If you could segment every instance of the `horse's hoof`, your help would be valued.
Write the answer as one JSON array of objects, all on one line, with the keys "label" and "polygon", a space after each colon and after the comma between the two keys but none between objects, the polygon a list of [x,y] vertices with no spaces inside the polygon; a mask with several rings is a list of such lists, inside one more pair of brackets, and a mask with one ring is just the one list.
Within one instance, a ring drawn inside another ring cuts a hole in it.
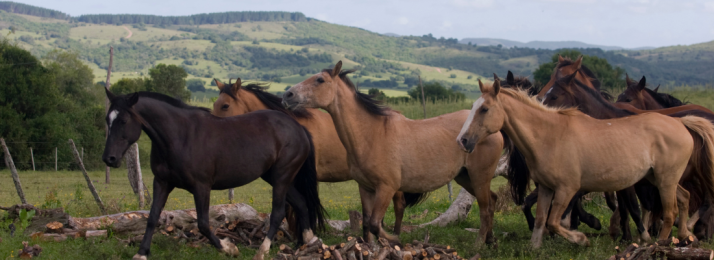
[{"label": "horse's hoof", "polygon": [[222,251],[226,254],[230,256],[238,256],[240,253],[238,248],[234,244],[229,241],[229,238],[223,238],[225,239],[221,240],[220,241],[222,247]]},{"label": "horse's hoof", "polygon": [[138,254],[137,254],[133,256],[132,260],[147,260],[147,256]]},{"label": "horse's hoof", "polygon": [[646,230],[645,232],[641,234],[641,240],[645,242],[650,242],[651,240],[651,238],[648,232]]}]

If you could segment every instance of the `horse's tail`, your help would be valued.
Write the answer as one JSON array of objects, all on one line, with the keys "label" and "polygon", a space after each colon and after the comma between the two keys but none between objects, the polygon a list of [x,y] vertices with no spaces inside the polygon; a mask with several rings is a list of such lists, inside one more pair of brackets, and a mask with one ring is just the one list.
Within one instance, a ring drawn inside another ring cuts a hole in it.
[{"label": "horse's tail", "polygon": [[429,194],[429,192],[423,193],[410,193],[404,192],[405,207],[411,207],[419,204],[428,198]]},{"label": "horse's tail", "polygon": [[694,142],[694,146],[690,160],[695,170],[694,176],[701,185],[701,188],[704,193],[704,202],[712,202],[712,198],[714,195],[714,125],[708,120],[695,116],[686,116],[679,119],[689,131],[692,136]]},{"label": "horse's tail", "polygon": [[302,127],[309,140],[310,148],[308,156],[295,177],[293,185],[304,198],[307,208],[309,218],[310,228],[313,230],[323,230],[325,226],[327,213],[320,201],[318,191],[318,187],[316,167],[315,149],[312,141],[312,137],[308,130]]},{"label": "horse's tail", "polygon": [[515,146],[507,135],[502,130],[501,132],[504,138],[504,147],[509,157],[508,161],[507,176],[511,190],[510,191],[514,203],[518,205],[523,205],[530,182],[530,172],[525,161],[523,154]]}]

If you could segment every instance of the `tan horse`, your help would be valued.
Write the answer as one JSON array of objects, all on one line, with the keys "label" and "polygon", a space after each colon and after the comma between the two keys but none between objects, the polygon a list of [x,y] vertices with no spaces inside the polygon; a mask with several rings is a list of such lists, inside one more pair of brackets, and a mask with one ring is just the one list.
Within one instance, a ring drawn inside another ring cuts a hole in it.
[{"label": "tan horse", "polygon": [[[243,87],[239,78],[235,83],[226,85],[214,78],[216,84],[220,91],[219,97],[214,103],[211,113],[217,116],[224,117],[239,115],[260,110],[279,110],[292,116],[312,134],[317,164],[317,181],[322,182],[342,182],[352,180],[347,163],[347,153],[338,136],[332,119],[329,114],[316,109],[311,108],[295,111],[286,110],[281,103],[281,98],[265,91],[263,87],[257,84],[250,84]],[[397,192],[393,198],[396,219],[393,233],[400,234],[404,210],[407,205],[415,205],[418,201],[418,194],[407,194],[406,199],[402,192]]]},{"label": "tan horse", "polygon": [[[677,209],[677,193],[681,192],[688,199],[688,193],[678,188],[678,182],[684,171],[694,148],[690,131],[709,137],[714,136],[714,129],[709,121],[696,117],[674,118],[654,113],[650,113],[626,118],[602,120],[592,118],[574,109],[555,109],[544,106],[535,98],[531,98],[524,92],[501,88],[497,78],[492,86],[480,85],[482,96],[474,104],[469,117],[456,141],[467,152],[493,134],[504,131],[523,154],[531,174],[522,178],[531,178],[540,185],[535,228],[531,240],[532,247],[541,247],[543,228],[547,221],[549,230],[564,237],[570,242],[586,245],[590,243],[582,232],[566,230],[560,224],[560,217],[574,194],[579,190],[590,191],[615,191],[624,189],[645,178],[659,188],[664,214],[664,222],[659,238],[666,239],[671,231]],[[687,212],[687,203],[680,203],[680,219],[686,224]],[[683,226],[677,236],[684,237],[689,233]],[[714,189],[714,183],[701,183],[710,189]],[[547,212],[552,201],[549,218]],[[703,139],[712,142],[708,137]]]},{"label": "tan horse", "polygon": [[396,112],[380,105],[368,95],[359,92],[356,87],[346,75],[353,70],[341,71],[342,61],[335,65],[334,69],[327,69],[295,85],[284,94],[284,103],[292,109],[304,107],[325,109],[331,115],[341,141],[347,149],[348,159],[351,175],[359,184],[363,210],[363,230],[365,239],[370,239],[369,233],[398,242],[398,237],[391,236],[382,230],[379,224],[389,205],[389,199],[397,192],[425,193],[438,189],[454,179],[476,198],[479,205],[481,224],[477,246],[493,240],[492,230],[494,207],[496,196],[489,188],[504,144],[501,134],[492,135],[475,147],[476,153],[466,155],[450,142],[458,135],[463,122],[468,116],[468,109],[423,120],[411,120]]}]

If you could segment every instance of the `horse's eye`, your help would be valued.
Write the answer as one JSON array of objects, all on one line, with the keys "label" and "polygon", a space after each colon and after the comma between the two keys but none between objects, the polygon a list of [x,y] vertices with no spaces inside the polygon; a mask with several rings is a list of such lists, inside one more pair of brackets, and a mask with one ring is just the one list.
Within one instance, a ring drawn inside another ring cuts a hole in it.
[{"label": "horse's eye", "polygon": [[226,110],[228,109],[229,105],[227,104],[223,104],[221,108],[221,109],[225,111]]},{"label": "horse's eye", "polygon": [[318,78],[317,81],[319,83],[324,83],[325,82],[323,78]]},{"label": "horse's eye", "polygon": [[489,111],[489,109],[484,107],[484,108],[481,109],[481,113],[485,113]]},{"label": "horse's eye", "polygon": [[554,95],[555,96],[551,96],[550,99],[552,100],[556,100],[558,97]]},{"label": "horse's eye", "polygon": [[127,120],[123,119],[119,122],[121,122],[121,124],[126,124],[127,122]]}]

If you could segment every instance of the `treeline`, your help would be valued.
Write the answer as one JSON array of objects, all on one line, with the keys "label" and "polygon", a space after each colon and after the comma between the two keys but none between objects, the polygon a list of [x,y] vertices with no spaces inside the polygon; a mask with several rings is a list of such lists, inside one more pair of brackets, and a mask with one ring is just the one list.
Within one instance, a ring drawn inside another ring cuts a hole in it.
[{"label": "treeline", "polygon": [[96,24],[102,23],[111,24],[136,24],[140,23],[158,25],[187,25],[218,24],[255,21],[292,21],[299,22],[309,20],[304,14],[297,12],[274,12],[260,11],[256,12],[250,11],[244,11],[242,12],[229,12],[217,13],[199,14],[187,16],[164,16],[150,15],[128,14],[104,14],[82,15],[76,18],[79,22],[93,23]]},{"label": "treeline", "polygon": [[8,1],[0,1],[0,9],[11,13],[15,13],[35,16],[59,19],[69,19],[72,17],[62,12],[45,8],[30,5]]}]

